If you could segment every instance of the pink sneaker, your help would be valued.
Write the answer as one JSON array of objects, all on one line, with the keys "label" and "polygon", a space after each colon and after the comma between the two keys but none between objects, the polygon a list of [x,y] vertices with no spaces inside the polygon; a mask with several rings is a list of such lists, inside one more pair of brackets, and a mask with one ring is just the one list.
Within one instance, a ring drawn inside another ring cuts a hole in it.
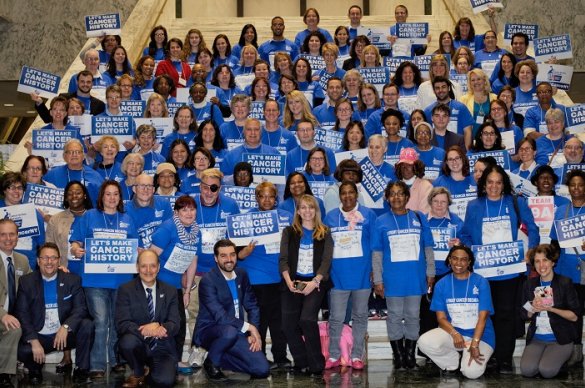
[{"label": "pink sneaker", "polygon": [[364,362],[360,359],[356,359],[352,360],[352,368],[358,370],[363,370],[364,368]]},{"label": "pink sneaker", "polygon": [[326,361],[325,368],[326,369],[332,369],[339,366],[341,361],[330,358]]}]

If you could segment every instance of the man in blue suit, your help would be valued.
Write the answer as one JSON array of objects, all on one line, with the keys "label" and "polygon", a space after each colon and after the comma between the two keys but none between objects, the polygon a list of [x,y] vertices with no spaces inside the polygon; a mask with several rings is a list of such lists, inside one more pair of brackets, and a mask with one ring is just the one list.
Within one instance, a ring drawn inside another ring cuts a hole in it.
[{"label": "man in blue suit", "polygon": [[89,381],[89,358],[94,339],[94,325],[89,315],[85,300],[85,296],[81,284],[81,278],[76,274],[59,271],[60,251],[55,243],[46,243],[39,247],[37,257],[38,270],[24,276],[20,280],[16,302],[15,313],[21,323],[22,335],[18,350],[18,357],[29,371],[29,380],[34,385],[40,384],[42,380],[42,368],[45,361],[45,355],[53,351],[76,348],[76,367],[73,375],[76,383],[85,383]]},{"label": "man in blue suit", "polygon": [[[196,345],[208,349],[208,356],[204,363],[204,368],[209,378],[215,380],[226,379],[221,368],[247,373],[256,378],[266,378],[269,374],[269,365],[265,356],[262,352],[262,342],[257,328],[260,323],[259,308],[246,271],[235,267],[237,262],[236,247],[234,243],[226,239],[221,239],[214,246],[214,255],[217,266],[204,275],[199,285],[199,311],[194,336]],[[247,314],[248,321],[244,321],[244,310]]]},{"label": "man in blue suit", "polygon": [[[116,303],[115,321],[119,340],[119,350],[123,357],[128,363],[133,372],[126,380],[122,387],[129,388],[139,387],[147,384],[157,387],[170,387],[174,386],[176,366],[178,361],[174,337],[178,333],[180,322],[177,292],[175,288],[157,279],[160,268],[159,256],[153,251],[144,249],[138,256],[137,263],[138,277],[119,287]],[[148,377],[145,374],[145,366],[149,367]]]}]

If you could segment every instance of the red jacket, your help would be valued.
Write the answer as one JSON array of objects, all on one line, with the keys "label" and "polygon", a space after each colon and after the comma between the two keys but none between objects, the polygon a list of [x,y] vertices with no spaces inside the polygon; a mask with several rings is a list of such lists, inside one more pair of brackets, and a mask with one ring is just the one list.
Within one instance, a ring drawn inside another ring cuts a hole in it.
[{"label": "red jacket", "polygon": [[[176,88],[186,87],[187,83],[191,76],[191,69],[188,63],[183,61],[181,63],[182,71],[181,78],[174,65],[170,59],[166,59],[158,63],[155,75],[158,76],[162,74],[166,74],[170,76],[173,80]],[[176,98],[176,90],[171,94]],[[184,83],[182,84],[179,82],[180,77]]]}]

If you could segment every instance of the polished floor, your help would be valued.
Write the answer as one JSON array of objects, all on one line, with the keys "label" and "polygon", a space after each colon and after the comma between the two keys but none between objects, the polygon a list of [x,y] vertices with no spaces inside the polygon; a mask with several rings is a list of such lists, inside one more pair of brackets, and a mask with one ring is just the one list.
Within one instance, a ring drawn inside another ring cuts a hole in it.
[{"label": "polished floor", "polygon": [[[554,379],[546,380],[538,378],[530,379],[521,377],[517,368],[515,375],[500,375],[494,372],[487,371],[483,377],[477,380],[468,380],[462,377],[442,377],[434,367],[423,366],[416,370],[410,371],[392,371],[391,360],[374,360],[362,372],[344,368],[339,368],[324,372],[323,378],[316,379],[304,376],[293,375],[285,372],[275,372],[269,379],[251,380],[245,375],[235,374],[229,374],[229,380],[222,382],[211,382],[206,377],[204,371],[200,370],[189,376],[179,376],[176,386],[181,387],[247,387],[251,388],[275,387],[298,387],[307,388],[319,386],[348,388],[353,387],[440,387],[444,388],[467,387],[471,388],[494,387],[502,388],[513,387],[540,388],[559,387],[585,387],[583,367],[574,367]],[[49,364],[45,366],[43,387],[74,387],[69,378],[54,374],[54,364]],[[107,387],[120,387],[123,383],[125,375],[120,374],[112,374],[107,378],[87,386],[98,388]],[[17,387],[28,387],[26,377],[20,375]]]}]

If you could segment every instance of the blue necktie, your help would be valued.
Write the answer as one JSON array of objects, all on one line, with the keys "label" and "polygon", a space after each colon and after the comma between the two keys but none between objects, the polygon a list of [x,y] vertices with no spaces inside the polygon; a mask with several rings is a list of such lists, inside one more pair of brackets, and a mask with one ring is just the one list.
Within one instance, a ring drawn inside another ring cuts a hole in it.
[{"label": "blue necktie", "polygon": [[[152,322],[154,322],[155,318],[155,312],[152,293],[152,289],[150,288],[146,288],[147,294],[147,301],[150,320]],[[147,341],[148,345],[151,350],[155,350],[154,349],[157,345],[157,339],[153,337],[151,337],[147,339]]]},{"label": "blue necktie", "polygon": [[8,263],[7,270],[8,289],[9,301],[9,307],[8,311],[11,315],[14,311],[14,308],[16,300],[16,292],[15,271],[11,256],[6,259]]},{"label": "blue necktie", "polygon": [[151,323],[152,322],[154,322],[155,316],[155,312],[152,294],[152,289],[150,288],[146,288],[147,294],[147,300],[149,315]]}]

